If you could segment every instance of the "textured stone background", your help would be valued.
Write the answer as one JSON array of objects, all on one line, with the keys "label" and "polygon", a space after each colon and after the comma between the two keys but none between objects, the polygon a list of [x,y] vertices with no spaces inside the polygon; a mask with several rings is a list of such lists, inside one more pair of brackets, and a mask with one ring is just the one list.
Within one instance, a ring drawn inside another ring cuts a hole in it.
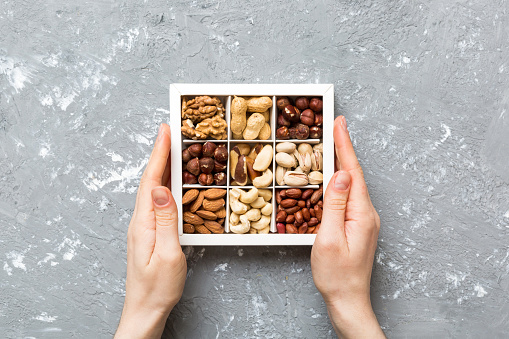
[{"label": "textured stone background", "polygon": [[[123,304],[127,224],[133,209],[138,181],[152,147],[158,124],[169,120],[168,84],[172,82],[228,83],[334,83],[337,114],[345,114],[376,207],[383,219],[372,284],[373,304],[382,327],[390,337],[509,337],[509,56],[508,1],[323,1],[317,2],[245,1],[27,1],[3,0],[0,5],[0,292],[0,331],[2,337],[70,338],[109,338],[114,333]],[[170,317],[165,333],[174,338],[223,337],[334,337],[322,300],[313,285],[309,262],[310,248],[185,248],[190,263],[184,296]]]}]

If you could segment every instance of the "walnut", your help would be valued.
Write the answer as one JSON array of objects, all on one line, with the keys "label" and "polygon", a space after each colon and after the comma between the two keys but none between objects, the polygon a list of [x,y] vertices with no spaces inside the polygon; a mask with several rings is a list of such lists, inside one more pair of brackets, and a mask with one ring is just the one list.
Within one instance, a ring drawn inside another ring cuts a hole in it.
[{"label": "walnut", "polygon": [[224,118],[224,108],[220,100],[216,97],[211,98],[210,96],[198,96],[193,99],[188,100],[184,97],[182,108],[182,119],[189,119],[195,124],[200,122],[206,119],[217,115],[222,118]]},{"label": "walnut", "polygon": [[205,119],[196,126],[196,132],[200,132],[213,138],[219,140],[223,140],[227,138],[227,134],[226,129],[227,125],[225,120],[221,116],[217,115],[213,117]]},{"label": "walnut", "polygon": [[194,125],[191,120],[188,119],[183,122],[183,126],[181,128],[182,134],[186,137],[190,139],[197,140],[202,139],[206,139],[207,135],[201,132],[195,130]]}]

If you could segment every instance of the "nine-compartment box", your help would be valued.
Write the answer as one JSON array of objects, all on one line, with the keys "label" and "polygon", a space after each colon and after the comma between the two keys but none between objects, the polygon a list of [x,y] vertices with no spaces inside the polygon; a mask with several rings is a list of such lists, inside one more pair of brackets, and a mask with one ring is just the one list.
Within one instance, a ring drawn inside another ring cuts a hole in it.
[{"label": "nine-compartment box", "polygon": [[[334,99],[333,84],[171,84],[170,89],[170,123],[172,135],[171,172],[171,189],[177,203],[179,218],[179,235],[181,245],[313,245],[323,206],[322,199],[323,192],[334,172],[333,124],[334,116]],[[241,117],[245,109],[245,120]]]}]

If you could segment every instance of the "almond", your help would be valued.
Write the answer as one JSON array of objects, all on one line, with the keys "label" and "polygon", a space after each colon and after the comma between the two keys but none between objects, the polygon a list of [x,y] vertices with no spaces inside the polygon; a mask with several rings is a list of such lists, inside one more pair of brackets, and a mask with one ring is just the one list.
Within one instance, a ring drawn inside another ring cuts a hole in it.
[{"label": "almond", "polygon": [[196,225],[195,228],[196,232],[200,233],[201,234],[211,234],[211,231],[208,229],[203,225]]},{"label": "almond", "polygon": [[191,189],[186,192],[185,193],[182,199],[182,204],[185,205],[189,204],[197,198],[199,194],[199,190],[197,189]]},{"label": "almond", "polygon": [[204,191],[200,191],[198,196],[190,206],[190,212],[196,212],[201,206],[203,202],[204,198]]},{"label": "almond", "polygon": [[197,210],[196,213],[199,216],[204,219],[209,220],[215,220],[218,218],[216,214],[214,212],[203,210]]},{"label": "almond", "polygon": [[215,212],[215,213],[217,217],[218,218],[222,219],[226,217],[226,209],[224,208],[222,208],[216,211]]},{"label": "almond", "polygon": [[221,198],[222,199],[217,199],[213,200],[205,199],[203,201],[203,207],[205,210],[214,212],[219,210],[225,206],[225,200]]},{"label": "almond", "polygon": [[204,222],[202,218],[195,214],[190,212],[185,212],[183,216],[183,219],[185,223],[190,223],[188,224],[196,225],[203,224],[203,222]]},{"label": "almond", "polygon": [[206,228],[210,230],[213,233],[219,234],[224,233],[224,227],[222,226],[218,223],[214,221],[212,221],[206,220],[204,224]]},{"label": "almond", "polygon": [[224,189],[213,188],[205,190],[204,195],[205,198],[208,199],[218,199],[224,197],[226,194],[226,190]]},{"label": "almond", "polygon": [[194,233],[195,229],[194,225],[188,223],[184,223],[183,227],[183,231],[184,233],[188,233],[190,234]]},{"label": "almond", "polygon": [[215,221],[221,225],[224,225],[225,218],[220,218],[222,219],[217,219],[217,221]]}]

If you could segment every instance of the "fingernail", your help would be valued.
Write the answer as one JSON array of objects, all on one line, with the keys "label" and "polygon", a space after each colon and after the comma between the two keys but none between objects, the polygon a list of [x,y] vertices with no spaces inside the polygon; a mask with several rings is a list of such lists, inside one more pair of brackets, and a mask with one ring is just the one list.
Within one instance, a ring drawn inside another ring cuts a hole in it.
[{"label": "fingernail", "polygon": [[344,116],[341,116],[341,118],[340,123],[344,131],[347,132],[347,125],[346,120]]},{"label": "fingernail", "polygon": [[158,131],[157,141],[158,141],[162,138],[163,132],[163,125],[161,124]]},{"label": "fingernail", "polygon": [[166,189],[162,188],[154,188],[152,191],[152,197],[155,205],[159,206],[157,207],[162,207],[168,204],[169,200],[169,197]]},{"label": "fingernail", "polygon": [[350,177],[346,171],[338,171],[335,178],[334,185],[335,189],[341,191],[347,190],[350,184]]}]

